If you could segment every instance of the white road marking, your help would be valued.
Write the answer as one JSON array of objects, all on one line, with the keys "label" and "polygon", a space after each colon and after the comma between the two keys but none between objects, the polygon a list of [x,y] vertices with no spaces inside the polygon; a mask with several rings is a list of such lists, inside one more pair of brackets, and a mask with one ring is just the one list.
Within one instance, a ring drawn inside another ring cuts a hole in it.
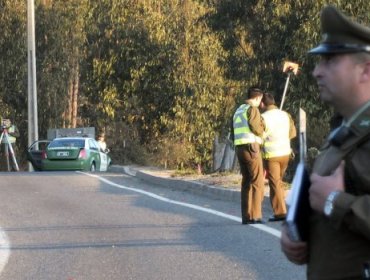
[{"label": "white road marking", "polygon": [[[127,190],[142,194],[164,202],[182,206],[211,214],[231,220],[241,223],[241,218],[236,216],[231,215],[215,210],[207,208],[202,207],[197,205],[186,203],[181,202],[169,199],[159,195],[139,189],[135,188],[128,187],[112,182],[104,178],[97,175],[92,174],[83,172],[77,172],[85,175],[97,178],[102,181],[110,185],[118,188]],[[265,232],[270,234],[278,238],[281,236],[281,232],[271,227],[269,227],[263,224],[251,224],[251,226]]]},{"label": "white road marking", "polygon": [[[165,202],[193,209],[211,214],[231,220],[241,223],[241,218],[236,216],[231,215],[215,210],[198,206],[193,204],[185,203],[173,200],[139,189],[124,186],[110,181],[97,175],[81,172],[77,172],[85,175],[97,178],[102,181],[110,185],[118,188],[127,190],[142,194],[159,200]],[[4,230],[0,226],[0,275],[7,264],[10,254],[10,250],[11,246],[7,236]],[[280,238],[281,232],[275,229],[262,224],[253,224],[249,225],[274,236]]]},{"label": "white road marking", "polygon": [[0,275],[1,273],[5,267],[8,261],[10,253],[10,244],[7,236],[5,232],[0,226]]}]

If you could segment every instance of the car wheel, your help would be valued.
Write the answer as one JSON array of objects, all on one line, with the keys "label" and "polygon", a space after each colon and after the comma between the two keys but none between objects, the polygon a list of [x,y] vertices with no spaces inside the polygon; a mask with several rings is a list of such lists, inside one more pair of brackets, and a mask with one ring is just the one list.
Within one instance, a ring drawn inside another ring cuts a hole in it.
[{"label": "car wheel", "polygon": [[94,162],[93,162],[90,167],[90,171],[93,172],[97,171],[96,170],[96,167]]}]

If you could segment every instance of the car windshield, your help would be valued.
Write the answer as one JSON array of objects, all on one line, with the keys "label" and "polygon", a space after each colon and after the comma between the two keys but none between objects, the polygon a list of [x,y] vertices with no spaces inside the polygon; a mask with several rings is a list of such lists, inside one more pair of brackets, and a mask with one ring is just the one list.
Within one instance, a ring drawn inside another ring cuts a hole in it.
[{"label": "car windshield", "polygon": [[83,139],[58,139],[60,140],[55,140],[50,143],[49,148],[62,147],[74,147],[83,148],[85,144],[85,140]]}]

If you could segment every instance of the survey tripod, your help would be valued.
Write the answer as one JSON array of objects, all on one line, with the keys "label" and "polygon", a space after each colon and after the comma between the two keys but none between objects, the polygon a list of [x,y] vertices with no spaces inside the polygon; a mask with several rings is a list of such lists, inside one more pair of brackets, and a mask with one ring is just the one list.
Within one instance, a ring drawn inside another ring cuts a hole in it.
[{"label": "survey tripod", "polygon": [[7,171],[11,171],[11,167],[9,157],[10,154],[11,159],[13,162],[13,166],[15,170],[15,171],[19,171],[19,169],[14,152],[14,150],[11,143],[9,139],[8,131],[7,127],[3,126],[2,127],[2,132],[0,138],[0,144],[2,149],[3,147],[7,166]]}]

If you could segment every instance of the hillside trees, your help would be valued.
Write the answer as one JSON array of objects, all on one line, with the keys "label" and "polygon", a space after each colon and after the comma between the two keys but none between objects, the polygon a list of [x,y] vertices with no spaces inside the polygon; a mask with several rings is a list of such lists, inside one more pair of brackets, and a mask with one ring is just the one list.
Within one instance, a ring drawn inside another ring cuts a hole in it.
[{"label": "hillside trees", "polygon": [[86,45],[86,58],[84,66],[83,81],[81,86],[85,93],[87,99],[82,108],[82,114],[88,119],[90,124],[97,126],[99,130],[106,130],[112,139],[111,143],[115,148],[115,152],[122,152],[126,141],[131,142],[131,149],[138,149],[137,145],[143,145],[158,132],[158,124],[160,116],[164,111],[168,110],[166,94],[170,88],[168,77],[170,62],[171,50],[167,49],[165,45],[152,40],[149,27],[145,25],[144,19],[147,17],[144,4],[140,1],[101,1],[92,4],[88,21],[88,33]]},{"label": "hillside trees", "polygon": [[[209,8],[192,1],[169,2],[165,1],[138,1],[124,4],[120,1],[99,1],[92,9],[88,34],[85,84],[83,86],[89,101],[84,105],[84,110],[94,124],[100,127],[107,127],[111,123],[122,122],[126,127],[115,128],[115,132],[120,132],[126,139],[134,135],[141,145],[147,145],[152,152],[158,152],[162,155],[172,149],[178,151],[172,163],[186,165],[190,161],[198,164],[209,163],[214,133],[221,128],[225,115],[225,100],[232,103],[232,94],[227,87],[227,82],[223,77],[223,71],[219,63],[226,59],[226,52],[219,46],[217,35],[211,33],[202,17]],[[119,139],[120,135],[116,133],[114,139]],[[168,160],[175,155],[168,155]],[[117,141],[115,145],[123,145]]]},{"label": "hillside trees", "polygon": [[[199,165],[207,169],[211,163],[212,142],[216,134],[227,135],[229,121],[236,106],[240,104],[243,91],[250,86],[257,85],[276,94],[280,102],[287,74],[282,73],[283,62],[290,59],[301,65],[299,75],[292,77],[284,108],[296,117],[299,107],[303,107],[308,114],[309,126],[308,137],[311,145],[319,146],[328,129],[327,125],[332,113],[321,101],[311,74],[315,61],[306,52],[320,41],[319,22],[319,12],[325,1],[293,0],[255,0],[251,1],[235,0],[180,0],[176,1],[158,0],[102,0],[98,1],[78,0],[35,0],[36,31],[37,83],[40,137],[45,137],[48,128],[59,127],[94,126],[98,132],[105,131],[115,159],[120,160],[124,157],[133,160],[154,158],[166,166],[191,167]],[[1,0],[0,27],[2,31],[0,38],[0,103],[2,114],[11,117],[18,125],[23,136],[18,145],[26,147],[27,131],[27,101],[26,0]],[[369,23],[369,6],[367,1],[336,0],[332,2],[347,13]]]},{"label": "hillside trees", "polygon": [[87,12],[87,0],[78,1],[70,0],[48,0],[37,6],[36,14],[37,18],[36,24],[37,50],[37,65],[39,122],[40,130],[45,137],[47,128],[70,127],[76,127],[77,123],[77,108],[78,110],[80,64],[83,59],[83,48],[85,40],[85,23],[84,19]]},{"label": "hillside trees", "polygon": [[[189,162],[207,167],[211,159],[212,144],[215,134],[220,131],[229,115],[228,107],[233,108],[233,93],[229,87],[230,82],[225,77],[221,66],[227,55],[220,45],[217,34],[212,34],[203,17],[212,8],[190,0],[180,2],[169,9],[171,13],[166,16],[167,24],[163,25],[169,46],[174,50],[175,59],[170,77],[172,81],[171,106],[166,114],[162,114],[160,125],[164,134],[162,139],[170,149],[177,151],[177,156],[184,155],[176,160],[172,159],[172,162],[178,166],[189,165]],[[171,161],[171,155],[166,158]]]},{"label": "hillside trees", "polygon": [[[76,108],[76,98],[70,98],[78,94],[78,86],[69,86],[78,82],[78,69],[81,58],[79,51],[83,41],[84,31],[83,23],[85,5],[87,1],[77,1],[44,0],[35,2],[37,87],[40,137],[46,137],[46,129],[54,127],[70,126],[71,116],[77,119]],[[3,108],[1,114],[11,118],[13,122],[17,124],[21,132],[21,136],[17,142],[21,152],[18,156],[21,160],[25,158],[24,150],[27,145],[27,32],[26,26],[27,22],[27,1],[1,1],[1,8],[0,25],[3,33],[0,39],[0,46],[1,54],[0,63],[1,71],[0,104]],[[75,107],[73,115],[70,108]],[[70,94],[72,88],[74,95]],[[70,112],[69,116],[64,112]]]},{"label": "hillside trees", "polygon": [[0,109],[0,116],[6,118],[10,118],[13,122],[17,124],[20,130],[27,130],[27,77],[27,51],[25,47],[26,37],[26,25],[27,17],[25,8],[26,2],[19,0],[4,0],[0,2],[0,28],[1,32],[0,41]]},{"label": "hillside trees", "polygon": [[[319,25],[321,8],[326,5],[326,1],[285,0],[265,0],[255,1],[229,0],[227,1],[216,1],[217,12],[209,16],[210,24],[215,31],[223,33],[223,45],[230,55],[226,69],[229,76],[235,79],[246,79],[252,84],[257,84],[266,89],[275,93],[277,100],[281,99],[286,79],[286,75],[282,73],[283,62],[287,60],[294,61],[300,64],[300,70],[297,76],[292,77],[284,109],[290,112],[293,116],[297,116],[299,107],[303,108],[308,114],[309,127],[308,136],[309,145],[314,146],[320,145],[328,130],[328,121],[332,114],[331,110],[320,102],[318,92],[311,74],[314,67],[315,57],[307,55],[307,51],[318,43],[321,38]],[[366,1],[331,1],[348,15],[354,15],[363,22],[369,22],[369,7]]]}]

